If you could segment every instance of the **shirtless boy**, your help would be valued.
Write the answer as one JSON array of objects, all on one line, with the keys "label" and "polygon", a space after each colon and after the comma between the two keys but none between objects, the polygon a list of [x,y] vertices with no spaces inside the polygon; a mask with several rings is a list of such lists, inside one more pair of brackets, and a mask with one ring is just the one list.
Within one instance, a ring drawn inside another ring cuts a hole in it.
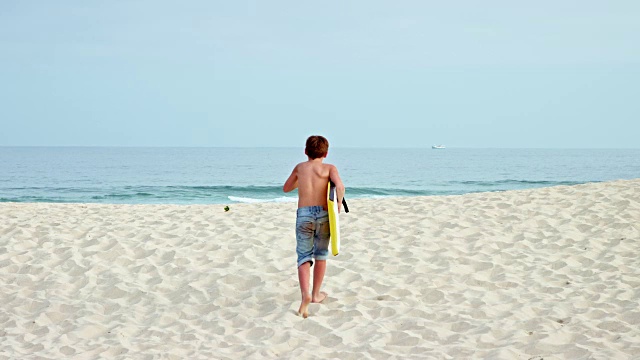
[{"label": "shirtless boy", "polygon": [[[330,179],[336,186],[338,199],[338,210],[340,211],[345,189],[335,166],[322,163],[327,156],[329,144],[326,138],[319,136],[310,136],[306,142],[305,153],[308,157],[308,161],[297,164],[283,186],[283,192],[290,192],[298,187],[298,204],[296,224],[297,257],[298,275],[302,298],[298,314],[306,318],[308,317],[308,306],[310,302],[319,303],[326,299],[327,294],[320,291],[326,269],[326,262],[330,237],[327,207],[327,186]],[[316,262],[313,277],[313,289],[309,294],[310,274],[310,269],[313,264],[313,258]]]}]

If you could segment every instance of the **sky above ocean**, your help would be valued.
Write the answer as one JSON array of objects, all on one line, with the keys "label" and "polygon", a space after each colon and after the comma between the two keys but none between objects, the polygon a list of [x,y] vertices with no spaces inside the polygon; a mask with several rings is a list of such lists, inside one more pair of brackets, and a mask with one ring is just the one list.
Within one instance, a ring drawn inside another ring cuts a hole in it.
[{"label": "sky above ocean", "polygon": [[640,1],[470,1],[447,2],[415,1],[326,1],[321,3],[292,1],[110,1],[92,2],[72,0],[60,2],[1,1],[0,11],[0,146],[301,146],[308,135],[323,134],[337,147],[425,147],[441,143],[450,147],[545,148],[637,148],[640,129],[640,46]]}]

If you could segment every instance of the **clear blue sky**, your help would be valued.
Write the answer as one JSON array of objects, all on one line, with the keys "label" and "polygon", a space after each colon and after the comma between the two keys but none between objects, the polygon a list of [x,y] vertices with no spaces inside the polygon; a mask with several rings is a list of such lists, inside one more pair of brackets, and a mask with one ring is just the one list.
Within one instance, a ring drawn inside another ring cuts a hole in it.
[{"label": "clear blue sky", "polygon": [[0,2],[0,145],[175,146],[302,146],[307,135],[324,133],[335,147],[423,147],[437,143],[461,147],[640,148],[640,1],[321,1],[31,1],[4,0]]}]

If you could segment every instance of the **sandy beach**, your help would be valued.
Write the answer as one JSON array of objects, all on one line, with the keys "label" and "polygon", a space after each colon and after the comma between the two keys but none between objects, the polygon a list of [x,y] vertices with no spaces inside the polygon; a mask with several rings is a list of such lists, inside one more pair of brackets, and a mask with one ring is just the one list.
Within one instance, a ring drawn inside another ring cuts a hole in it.
[{"label": "sandy beach", "polygon": [[295,203],[232,205],[228,213],[222,205],[127,205],[16,203],[0,203],[0,359],[60,358],[183,359],[308,358],[361,359],[413,358],[456,359],[640,359],[640,179],[526,190],[446,196],[351,200],[349,214],[342,215],[342,254],[329,260],[324,289],[330,296],[323,304],[312,304],[307,320],[296,315],[300,299],[295,264]]}]

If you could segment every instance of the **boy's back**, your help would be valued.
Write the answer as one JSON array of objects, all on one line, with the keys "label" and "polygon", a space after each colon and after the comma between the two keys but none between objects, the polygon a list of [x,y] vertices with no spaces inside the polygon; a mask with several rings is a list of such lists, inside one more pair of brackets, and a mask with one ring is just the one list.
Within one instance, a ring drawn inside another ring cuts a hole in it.
[{"label": "boy's back", "polygon": [[325,164],[314,159],[301,163],[296,166],[298,185],[298,207],[315,206],[322,206],[326,211],[327,207],[327,185],[329,181],[331,172],[335,169],[335,165]]}]

